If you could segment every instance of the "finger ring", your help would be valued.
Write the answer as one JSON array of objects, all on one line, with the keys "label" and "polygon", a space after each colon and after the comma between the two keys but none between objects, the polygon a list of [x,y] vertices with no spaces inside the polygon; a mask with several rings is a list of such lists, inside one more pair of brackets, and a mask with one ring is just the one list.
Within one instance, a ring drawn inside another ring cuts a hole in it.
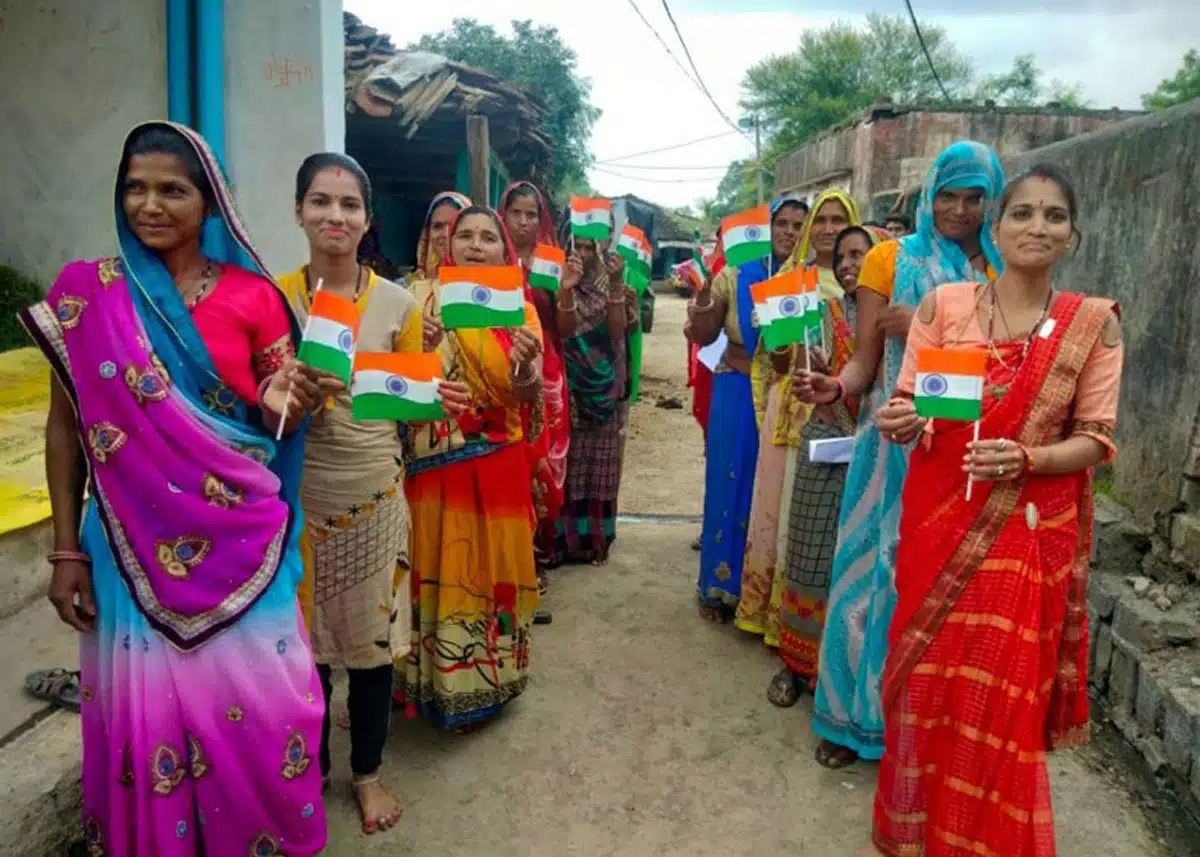
[{"label": "finger ring", "polygon": [[998,449],[1003,450],[1007,448],[1007,439],[1000,439],[998,442]]},{"label": "finger ring", "polygon": [[1004,465],[998,465],[996,469],[997,476],[1003,476],[1005,472],[1005,468]]}]

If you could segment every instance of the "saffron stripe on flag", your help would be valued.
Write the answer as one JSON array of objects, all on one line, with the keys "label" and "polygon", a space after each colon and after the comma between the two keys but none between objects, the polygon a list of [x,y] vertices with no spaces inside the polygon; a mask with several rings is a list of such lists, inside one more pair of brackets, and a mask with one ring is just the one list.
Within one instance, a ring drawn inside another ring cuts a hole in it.
[{"label": "saffron stripe on flag", "polygon": [[440,356],[436,353],[365,352],[356,354],[354,362],[355,372],[382,371],[401,376],[414,381],[429,382],[443,376],[443,369]]},{"label": "saffron stripe on flag", "polygon": [[721,224],[723,234],[735,229],[747,226],[760,226],[765,225],[769,227],[771,219],[769,205],[762,205],[736,213],[722,219]]},{"label": "saffron stripe on flag", "polygon": [[357,336],[361,315],[355,302],[342,296],[334,294],[325,290],[318,290],[313,297],[308,315],[311,317],[328,319],[351,329],[355,337]]},{"label": "saffron stripe on flag", "polygon": [[496,291],[523,291],[523,273],[517,265],[510,266],[444,266],[439,269],[439,282],[443,285],[451,283],[466,283],[480,285]]},{"label": "saffron stripe on flag", "polygon": [[916,366],[917,373],[935,373],[953,375],[972,375],[982,377],[986,375],[987,351],[980,349],[961,349],[957,350],[925,348],[918,351]]}]

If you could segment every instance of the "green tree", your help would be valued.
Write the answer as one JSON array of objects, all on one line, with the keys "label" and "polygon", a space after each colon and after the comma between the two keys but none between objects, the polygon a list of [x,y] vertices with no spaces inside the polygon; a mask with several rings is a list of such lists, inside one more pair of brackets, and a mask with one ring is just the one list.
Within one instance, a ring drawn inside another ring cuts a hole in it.
[{"label": "green tree", "polygon": [[542,100],[548,110],[544,131],[557,145],[551,191],[556,194],[573,188],[586,187],[586,171],[592,160],[588,145],[592,128],[601,112],[590,105],[591,81],[577,74],[577,55],[564,41],[555,27],[534,25],[531,20],[513,20],[511,36],[500,34],[495,28],[472,19],[458,18],[443,32],[424,35],[408,49],[433,52],[517,83]]},{"label": "green tree", "polygon": [[[840,21],[821,31],[805,31],[797,52],[770,57],[749,68],[743,82],[742,112],[757,115],[771,138],[771,151],[776,154],[791,150],[802,141],[839,122],[884,96],[898,103],[911,103],[941,98],[941,88],[931,72],[918,38],[905,17],[871,14],[864,30]],[[953,46],[942,28],[922,24],[922,32],[939,78],[952,97],[964,97],[972,79],[971,62]]]},{"label": "green tree", "polygon": [[1200,52],[1192,48],[1184,55],[1181,67],[1173,77],[1162,80],[1154,91],[1142,97],[1143,106],[1148,110],[1159,111],[1175,105],[1184,103],[1200,97]]},{"label": "green tree", "polygon": [[1055,79],[1047,85],[1042,83],[1043,73],[1032,54],[1023,54],[1016,57],[1012,68],[1007,72],[989,75],[982,78],[975,90],[974,99],[979,102],[990,100],[999,105],[1011,107],[1032,107],[1051,102],[1072,108],[1083,108],[1089,106],[1079,84],[1069,85]]}]

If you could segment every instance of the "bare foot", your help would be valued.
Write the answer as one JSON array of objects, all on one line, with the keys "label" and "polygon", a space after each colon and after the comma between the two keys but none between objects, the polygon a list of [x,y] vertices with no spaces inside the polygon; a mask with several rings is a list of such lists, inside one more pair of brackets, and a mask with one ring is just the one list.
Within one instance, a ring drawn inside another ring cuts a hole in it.
[{"label": "bare foot", "polygon": [[722,608],[708,605],[701,603],[699,606],[699,616],[706,621],[716,624],[727,624],[728,618],[725,612]]},{"label": "bare foot", "polygon": [[403,810],[393,796],[382,787],[376,775],[355,783],[354,792],[359,805],[362,818],[362,831],[368,835],[389,830],[398,823],[402,815]]},{"label": "bare foot", "polygon": [[847,767],[858,760],[858,755],[854,750],[823,739],[816,749],[815,758],[818,763],[827,768],[836,770]]}]

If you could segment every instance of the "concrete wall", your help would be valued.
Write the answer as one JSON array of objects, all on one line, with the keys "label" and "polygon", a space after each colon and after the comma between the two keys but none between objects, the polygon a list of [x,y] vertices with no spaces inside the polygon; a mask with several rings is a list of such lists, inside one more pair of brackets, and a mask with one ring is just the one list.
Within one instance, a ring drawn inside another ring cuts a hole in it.
[{"label": "concrete wall", "polygon": [[115,174],[124,137],[132,126],[143,120],[166,115],[165,10],[163,0],[37,0],[1,0],[0,9],[0,159],[5,174],[0,184],[0,260],[32,275],[48,287],[67,260],[111,253],[115,244],[113,218]]},{"label": "concrete wall", "polygon": [[241,213],[269,268],[278,274],[295,269],[307,260],[307,243],[295,223],[293,199],[296,170],[306,156],[322,150],[343,151],[345,129],[342,0],[255,0],[255,2],[226,2],[227,146],[230,176]]},{"label": "concrete wall", "polygon": [[1008,175],[1035,161],[1053,161],[1070,172],[1079,193],[1084,239],[1079,252],[1060,267],[1057,286],[1111,297],[1121,303],[1126,355],[1117,434],[1120,452],[1114,467],[1115,492],[1143,521],[1174,506],[1181,490],[1181,475],[1189,454],[1190,434],[1200,406],[1200,244],[1196,238],[1200,214],[1200,101],[1006,159]]},{"label": "concrete wall", "polygon": [[1093,112],[1071,115],[985,108],[952,111],[894,110],[888,108],[871,110],[865,117],[826,132],[781,159],[775,173],[776,192],[798,192],[810,195],[832,185],[847,188],[868,213],[872,199],[878,194],[907,190],[919,184],[941,150],[957,140],[974,139],[992,146],[1002,155],[1015,154],[1105,127],[1128,118],[1128,114]]}]

